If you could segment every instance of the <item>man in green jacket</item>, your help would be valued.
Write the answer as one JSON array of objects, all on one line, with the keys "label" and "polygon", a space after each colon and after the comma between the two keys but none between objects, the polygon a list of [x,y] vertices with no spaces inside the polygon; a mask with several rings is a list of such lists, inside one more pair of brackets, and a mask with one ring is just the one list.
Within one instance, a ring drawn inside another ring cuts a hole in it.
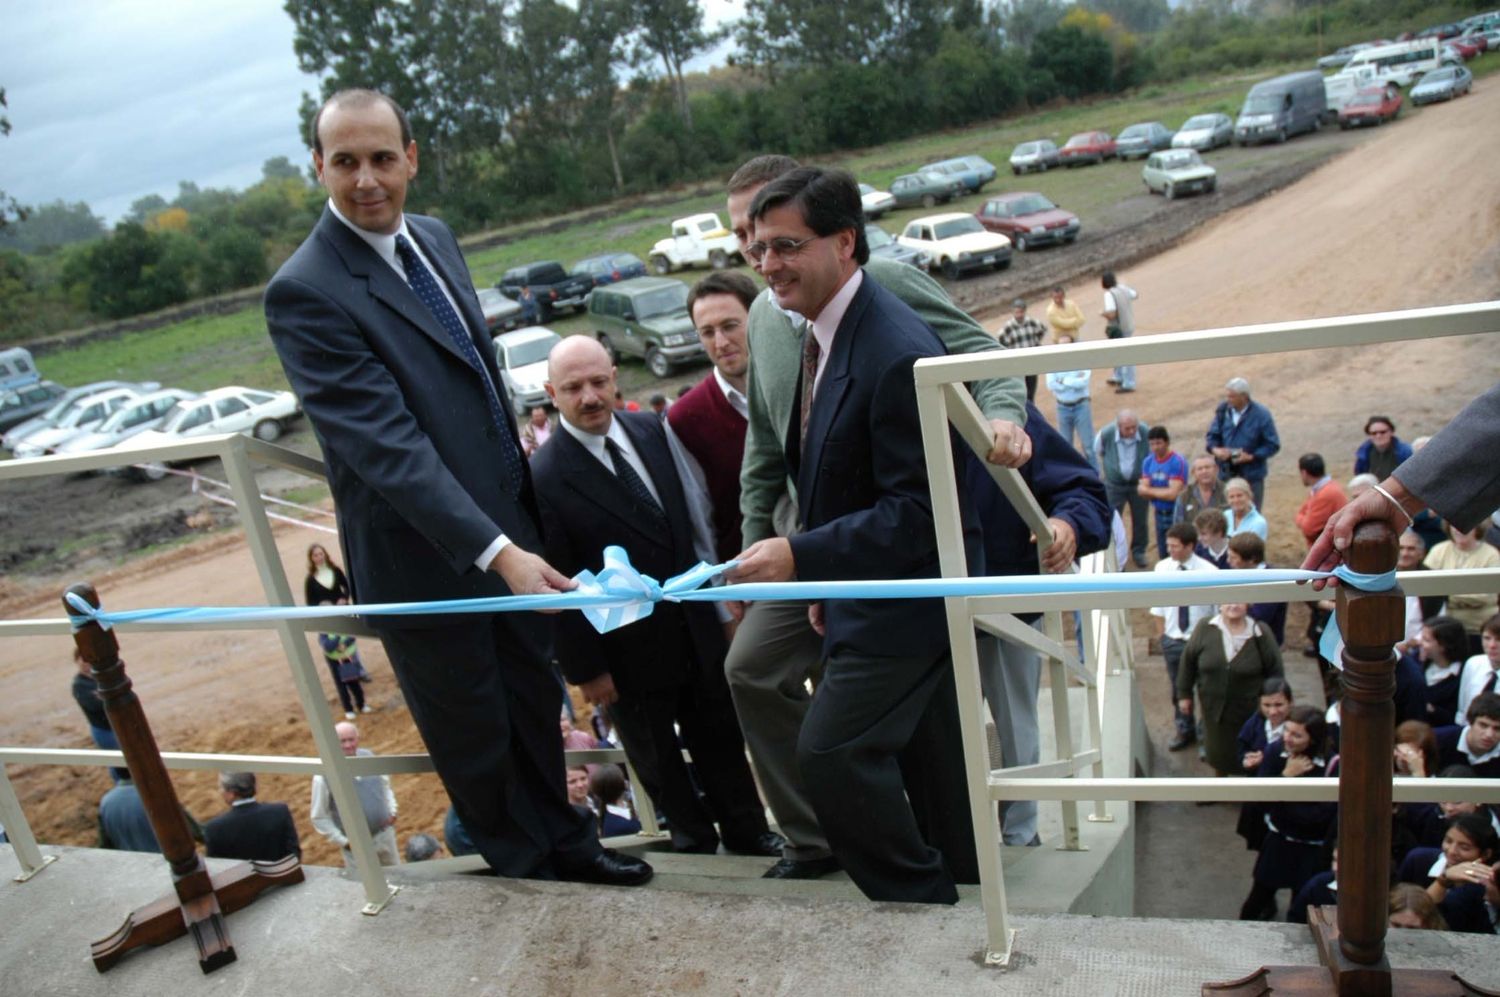
[{"label": "man in green jacket", "polygon": [[[766,878],[815,878],[838,868],[815,818],[795,759],[797,738],[810,701],[806,682],[817,675],[822,655],[822,640],[809,623],[806,602],[755,602],[747,607],[726,660],[726,671],[745,738],[763,790],[787,843],[781,860],[766,873]],[[792,568],[790,546],[784,538],[797,530],[796,488],[789,476],[784,447],[800,372],[804,320],[780,309],[767,291],[754,301],[747,320],[750,357],[747,436],[740,483],[745,551],[729,579],[736,582],[782,580]],[[913,308],[936,332],[952,354],[999,349],[998,341],[952,302],[935,280],[911,265],[873,257],[864,272]],[[1017,468],[1030,458],[1030,442],[1024,431],[1025,384],[1019,377],[977,382],[969,386],[995,434],[988,461]],[[749,206],[762,186],[800,165],[788,156],[760,156],[745,163],[729,180],[728,214],[742,249],[751,242]],[[954,869],[961,882],[964,870]]]}]

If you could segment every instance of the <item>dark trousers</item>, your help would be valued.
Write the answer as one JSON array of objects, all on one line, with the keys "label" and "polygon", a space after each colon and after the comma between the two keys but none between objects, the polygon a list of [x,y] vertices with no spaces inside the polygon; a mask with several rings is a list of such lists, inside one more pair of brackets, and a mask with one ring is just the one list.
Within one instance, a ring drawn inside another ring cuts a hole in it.
[{"label": "dark trousers", "polygon": [[1166,543],[1167,537],[1167,531],[1173,523],[1173,509],[1168,509],[1164,511],[1153,504],[1152,508],[1154,519],[1158,554],[1160,559],[1164,559],[1168,556]]},{"label": "dark trousers", "polygon": [[1121,484],[1105,481],[1106,497],[1110,508],[1117,511],[1129,506],[1131,524],[1130,545],[1132,556],[1135,560],[1144,561],[1149,535],[1150,500],[1138,494],[1136,482]]},{"label": "dark trousers", "polygon": [[968,809],[950,658],[946,652],[931,661],[862,657],[843,652],[829,659],[798,739],[798,760],[818,818],[834,854],[856,884],[872,900],[955,904],[955,878],[974,880],[977,867]]},{"label": "dark trousers", "polygon": [[566,797],[562,747],[557,725],[562,694],[548,663],[516,650],[517,643],[498,615],[451,627],[384,630],[380,635],[407,704],[465,831],[491,868],[507,877],[554,878],[586,866],[601,850],[593,823],[570,806]]},{"label": "dark trousers", "polygon": [[1038,384],[1038,375],[1031,374],[1024,377],[1026,388],[1027,402],[1034,402],[1036,391]]},{"label": "dark trousers", "polygon": [[[753,851],[769,826],[747,761],[745,747],[721,664],[709,669],[697,669],[697,677],[676,689],[625,694],[609,708],[622,744],[648,795],[669,821],[673,845],[676,851],[714,853],[721,838],[730,850]],[[691,754],[693,773],[682,758],[683,745]]]},{"label": "dark trousers", "polygon": [[1174,722],[1177,732],[1192,736],[1195,732],[1193,714],[1181,712],[1178,705],[1177,682],[1178,672],[1186,641],[1163,636],[1161,640],[1162,651],[1165,661],[1171,689],[1171,701],[1173,705]]},{"label": "dark trousers", "polygon": [[328,666],[343,709],[346,713],[364,709],[365,700],[361,682],[357,679],[347,682],[340,679],[338,663],[329,659],[325,659]]}]

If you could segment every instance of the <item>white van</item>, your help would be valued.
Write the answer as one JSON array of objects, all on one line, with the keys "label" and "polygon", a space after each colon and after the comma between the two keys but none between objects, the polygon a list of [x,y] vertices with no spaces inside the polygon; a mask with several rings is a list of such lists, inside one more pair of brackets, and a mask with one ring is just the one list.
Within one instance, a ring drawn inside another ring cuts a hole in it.
[{"label": "white van", "polygon": [[1378,83],[1374,65],[1364,64],[1352,70],[1345,70],[1325,78],[1324,85],[1327,108],[1324,118],[1326,122],[1335,122],[1344,105],[1360,90]]},{"label": "white van", "polygon": [[41,380],[30,352],[23,348],[0,349],[0,391],[7,391],[29,386]]},{"label": "white van", "polygon": [[1441,66],[1443,52],[1441,39],[1433,37],[1400,42],[1374,47],[1360,51],[1346,64],[1340,75],[1357,71],[1364,67],[1373,68],[1376,82],[1390,82],[1402,87],[1408,87],[1422,75]]}]

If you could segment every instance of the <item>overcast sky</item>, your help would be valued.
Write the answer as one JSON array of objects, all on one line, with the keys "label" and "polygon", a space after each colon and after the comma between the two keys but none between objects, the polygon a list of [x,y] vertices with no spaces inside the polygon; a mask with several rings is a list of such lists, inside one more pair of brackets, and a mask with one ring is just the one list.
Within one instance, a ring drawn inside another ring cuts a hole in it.
[{"label": "overcast sky", "polygon": [[[310,156],[298,134],[298,109],[303,92],[318,93],[317,80],[299,72],[292,47],[292,24],[278,0],[12,0],[6,3],[0,40],[0,86],[6,89],[12,133],[0,140],[0,189],[24,204],[86,201],[95,213],[113,224],[136,199],[154,192],[170,199],[183,179],[205,187],[243,188],[258,181],[264,160],[281,154],[302,165]],[[738,4],[722,0],[703,0],[711,23],[732,15]]]}]

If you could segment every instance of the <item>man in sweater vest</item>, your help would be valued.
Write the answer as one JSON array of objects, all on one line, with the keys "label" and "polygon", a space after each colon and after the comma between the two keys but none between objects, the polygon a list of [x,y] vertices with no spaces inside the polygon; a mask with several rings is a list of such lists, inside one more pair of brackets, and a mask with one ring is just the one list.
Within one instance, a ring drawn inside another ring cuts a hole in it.
[{"label": "man in sweater vest", "polygon": [[1144,568],[1146,564],[1146,551],[1149,534],[1149,498],[1138,493],[1138,486],[1143,470],[1147,449],[1145,439],[1150,427],[1142,423],[1133,410],[1123,409],[1118,412],[1115,421],[1101,428],[1093,442],[1094,455],[1104,482],[1109,506],[1116,511],[1129,506],[1131,519],[1131,556],[1136,567]]},{"label": "man in sweater vest", "polygon": [[747,340],[748,312],[759,291],[750,278],[736,271],[717,271],[697,283],[689,293],[687,308],[714,369],[667,410],[666,418],[674,433],[696,460],[704,474],[711,501],[716,552],[720,562],[729,560],[741,549],[740,472],[743,461],[748,412],[747,388],[749,357]]},{"label": "man in sweater vest", "polygon": [[[355,782],[366,824],[374,840],[377,859],[382,866],[399,865],[400,860],[394,828],[397,812],[397,806],[388,775],[357,776]],[[316,830],[339,847],[346,867],[354,871],[355,861],[349,843],[346,820],[339,814],[324,776],[314,775],[309,819]],[[359,731],[354,723],[342,722],[334,726],[344,755],[351,757],[372,755],[371,750],[359,748]]]}]

